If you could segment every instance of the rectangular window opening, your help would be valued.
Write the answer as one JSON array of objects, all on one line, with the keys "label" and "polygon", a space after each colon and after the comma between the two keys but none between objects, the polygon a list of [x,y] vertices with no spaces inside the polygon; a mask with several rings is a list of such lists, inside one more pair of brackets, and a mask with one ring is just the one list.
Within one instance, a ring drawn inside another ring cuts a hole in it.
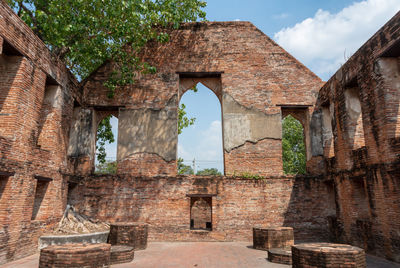
[{"label": "rectangular window opening", "polygon": [[208,197],[190,197],[190,205],[191,203],[190,210],[190,229],[193,230],[201,230],[212,231],[212,197],[210,196]]},{"label": "rectangular window opening", "polygon": [[346,119],[347,133],[349,145],[351,150],[355,150],[365,146],[364,129],[363,124],[362,111],[360,97],[360,89],[356,79],[352,79],[346,86],[344,91],[346,111]]},{"label": "rectangular window opening", "polygon": [[31,221],[32,220],[40,220],[44,218],[45,214],[46,206],[43,201],[44,201],[49,184],[50,181],[48,180],[37,178],[36,190],[35,191],[34,202]]},{"label": "rectangular window opening", "polygon": [[333,104],[325,103],[327,104],[322,105],[322,123],[323,131],[322,135],[323,145],[324,155],[326,158],[330,158],[335,156],[334,149],[333,130],[332,129],[332,119],[334,115],[333,112],[333,108],[334,110]]}]

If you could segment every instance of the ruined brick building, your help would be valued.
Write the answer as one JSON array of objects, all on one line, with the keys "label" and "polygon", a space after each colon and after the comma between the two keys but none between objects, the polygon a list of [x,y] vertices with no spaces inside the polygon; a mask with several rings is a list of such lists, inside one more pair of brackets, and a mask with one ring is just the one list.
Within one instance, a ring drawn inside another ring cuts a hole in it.
[{"label": "ruined brick building", "polygon": [[[399,12],[349,59],[326,84],[249,22],[216,22],[190,23],[170,32],[170,42],[166,44],[149,43],[142,53],[142,58],[157,68],[157,74],[140,75],[135,84],[117,90],[115,98],[109,99],[103,83],[113,67],[106,63],[80,84],[7,5],[1,0],[0,8],[0,264],[37,252],[38,237],[52,229],[60,218],[67,203],[74,205],[80,212],[105,221],[141,221],[149,223],[149,238],[154,241],[245,241],[251,239],[251,227],[257,225],[293,227],[298,241],[336,241],[360,246],[370,253],[400,262],[400,15]],[[222,110],[225,177],[176,176],[177,130],[177,112],[180,96],[199,81],[213,91],[221,103]],[[284,176],[282,169],[282,138],[281,119],[290,113],[304,126],[308,174],[304,176]],[[111,114],[118,117],[118,170],[116,175],[93,175],[97,125],[102,119]],[[245,172],[262,175],[266,179],[259,180],[230,176]]]}]

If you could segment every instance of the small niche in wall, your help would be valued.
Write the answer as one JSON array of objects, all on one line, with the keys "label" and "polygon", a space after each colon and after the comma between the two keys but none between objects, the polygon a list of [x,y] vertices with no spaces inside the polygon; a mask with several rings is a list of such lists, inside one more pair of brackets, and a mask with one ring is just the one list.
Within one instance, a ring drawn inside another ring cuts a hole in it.
[{"label": "small niche in wall", "polygon": [[365,146],[364,131],[363,126],[362,111],[360,99],[360,92],[358,84],[356,79],[354,78],[351,82],[347,84],[344,91],[346,111],[346,118],[345,116],[346,124],[346,132],[350,148],[353,150],[355,150]]},{"label": "small niche in wall", "polygon": [[322,106],[322,138],[324,154],[325,157],[328,158],[334,157],[334,147],[333,134],[332,127],[333,109],[333,105],[328,103],[323,105]]},{"label": "small niche in wall", "polygon": [[32,216],[31,220],[40,220],[44,218],[45,216],[46,205],[44,201],[46,197],[46,194],[48,190],[49,184],[52,179],[38,176],[35,176],[36,180],[36,186],[34,198]]},{"label": "small niche in wall", "polygon": [[8,213],[7,211],[8,207],[8,200],[10,200],[11,196],[10,181],[10,177],[7,175],[1,175],[0,173],[0,224],[4,222],[4,221],[7,217]]},{"label": "small niche in wall", "polygon": [[52,150],[56,149],[56,143],[52,142],[57,135],[57,131],[58,127],[57,122],[59,121],[55,117],[55,111],[57,108],[61,109],[61,104],[62,98],[61,93],[61,89],[55,80],[50,77],[47,77],[46,82],[44,94],[39,121],[38,132],[37,147],[38,145],[41,149]]},{"label": "small niche in wall", "polygon": [[364,179],[361,177],[353,177],[351,178],[350,178],[352,190],[351,195],[353,207],[353,214],[355,214],[358,220],[359,219],[368,219],[369,217],[369,204],[366,192],[366,188],[365,186]]},{"label": "small niche in wall", "polygon": [[190,230],[203,230],[212,231],[212,196],[193,196],[189,198],[191,202],[190,211]]}]

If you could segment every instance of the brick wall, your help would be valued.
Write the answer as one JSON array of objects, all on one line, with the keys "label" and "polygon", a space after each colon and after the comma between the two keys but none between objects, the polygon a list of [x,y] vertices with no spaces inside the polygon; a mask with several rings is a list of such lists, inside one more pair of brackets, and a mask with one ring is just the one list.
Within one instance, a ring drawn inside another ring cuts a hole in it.
[{"label": "brick wall", "polygon": [[[271,226],[292,226],[295,230],[295,236],[297,240],[329,241],[328,217],[335,214],[335,202],[330,182],[325,182],[319,178],[305,177],[298,178],[288,177],[280,177],[261,180],[246,179],[223,177],[197,177],[193,176],[165,177],[138,177],[115,175],[113,176],[92,176],[85,179],[70,192],[69,200],[80,212],[99,219],[118,222],[135,221],[145,222],[149,224],[149,240],[154,241],[251,241],[252,227],[256,225]],[[191,197],[197,195],[210,195],[212,199],[212,232],[190,230],[190,215]]]},{"label": "brick wall", "polygon": [[[268,176],[282,176],[281,127],[281,109],[278,105],[313,105],[317,91],[322,83],[320,79],[249,22],[205,22],[205,23],[186,23],[178,30],[167,30],[170,34],[170,41],[166,44],[149,43],[142,52],[140,57],[157,68],[157,73],[153,75],[138,74],[135,84],[117,90],[114,99],[107,98],[107,89],[102,85],[113,67],[108,63],[102,66],[90,76],[84,87],[84,101],[86,105],[98,108],[117,107],[133,110],[146,109],[161,111],[168,108],[168,113],[176,112],[179,100],[184,91],[198,82],[203,82],[213,90],[221,101],[222,108],[223,134],[225,147],[233,139],[242,135],[243,139],[232,148],[224,148],[225,172],[229,175],[245,172]],[[142,146],[157,137],[159,143],[167,143],[167,139],[177,139],[177,131],[171,134],[144,135],[131,131],[130,142],[138,145],[135,150],[118,160],[123,162],[118,169],[120,173],[135,175],[155,175],[154,170],[162,170],[162,174],[172,176],[176,175],[175,163],[169,165],[170,159],[155,159],[153,148]],[[259,115],[259,121],[253,120],[253,116],[245,117],[249,126],[231,127],[227,120],[233,116],[241,116],[242,111]],[[236,110],[228,111],[225,99],[229,97],[235,103]],[[137,129],[153,122],[141,122],[141,126],[130,123],[131,129]],[[176,153],[176,146],[168,140],[171,147],[167,149]],[[258,132],[263,133],[254,138],[245,135]],[[274,129],[274,135],[264,133]],[[259,131],[267,124],[267,130]],[[117,150],[122,151],[120,144]],[[177,127],[175,122],[171,127]]]},{"label": "brick wall", "polygon": [[12,11],[2,0],[0,6],[0,110],[0,264],[35,253],[37,249],[38,236],[49,230],[61,218],[66,202],[67,192],[63,173],[68,170],[66,152],[73,102],[79,94],[75,87],[76,81],[59,62],[51,58],[50,53],[46,47],[33,33]]},{"label": "brick wall", "polygon": [[[313,143],[313,157],[308,164],[313,174],[322,174],[334,181],[334,185],[337,207],[336,217],[332,219],[331,225],[336,241],[361,247],[368,252],[400,262],[400,225],[400,147],[399,131],[400,127],[400,26],[400,13],[398,13],[385,25],[346,62],[322,88],[319,93],[313,117],[315,122],[321,112],[330,119],[323,120],[325,125],[331,123],[331,129],[322,134],[324,143]],[[314,135],[318,136],[314,130]]]}]

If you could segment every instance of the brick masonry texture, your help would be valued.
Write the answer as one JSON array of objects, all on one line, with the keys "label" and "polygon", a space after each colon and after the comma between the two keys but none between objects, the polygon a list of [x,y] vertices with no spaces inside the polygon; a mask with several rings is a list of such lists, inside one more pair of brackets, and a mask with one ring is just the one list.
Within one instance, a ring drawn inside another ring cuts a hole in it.
[{"label": "brick masonry texture", "polygon": [[53,227],[61,217],[66,204],[67,190],[67,180],[62,174],[68,171],[66,151],[74,98],[78,100],[80,95],[77,87],[77,82],[62,64],[51,56],[48,49],[2,0],[0,6],[0,147],[0,264],[37,252],[38,237]]},{"label": "brick masonry texture", "polygon": [[290,265],[292,264],[292,259],[291,248],[274,248],[268,250],[268,261],[275,263]]},{"label": "brick masonry texture", "polygon": [[134,260],[134,248],[129,246],[119,245],[113,245],[111,246],[110,263],[111,265],[123,263],[128,263]]},{"label": "brick masonry texture", "polygon": [[318,118],[322,115],[324,121],[328,122],[331,128],[331,133],[324,128],[322,140],[324,145],[314,146],[312,159],[308,163],[309,171],[323,176],[334,183],[337,216],[331,219],[331,229],[334,241],[358,246],[370,253],[400,262],[400,119],[400,13],[398,13],[360,48],[336,73],[320,90],[312,118],[312,124],[318,122]]},{"label": "brick masonry texture", "polygon": [[110,253],[111,245],[109,244],[102,243],[98,244],[77,244],[55,245],[49,246],[45,248],[41,249],[40,254],[39,264],[39,268],[101,268],[110,267]]},{"label": "brick masonry texture", "polygon": [[108,241],[111,245],[127,245],[133,247],[134,250],[141,250],[146,249],[147,245],[148,233],[148,224],[139,222],[119,222],[110,224],[110,232],[109,236]]},{"label": "brick masonry texture", "polygon": [[267,250],[273,248],[287,248],[291,247],[294,243],[293,228],[289,227],[277,227],[263,228],[259,228],[253,227],[253,247],[256,249]]},{"label": "brick masonry texture", "polygon": [[[170,31],[170,42],[166,44],[149,43],[139,56],[157,68],[157,74],[138,74],[136,84],[117,89],[114,99],[109,99],[103,83],[114,66],[107,62],[80,84],[6,4],[4,0],[0,0],[0,264],[37,252],[38,237],[51,230],[60,219],[68,201],[82,213],[108,222],[144,222],[148,224],[149,241],[251,241],[253,226],[267,227],[282,226],[293,227],[295,240],[340,242],[360,247],[370,253],[400,262],[400,52],[400,12],[396,15],[348,60],[326,84],[249,22],[211,22],[183,24],[181,29]],[[221,102],[224,137],[224,163],[226,176],[216,177],[176,176],[177,110],[181,95],[198,82],[203,83],[213,91]],[[291,114],[303,124],[307,151],[307,176],[282,176],[281,118]],[[119,117],[118,158],[118,175],[93,175],[96,131],[99,120],[110,114]],[[211,230],[206,230],[210,210],[197,210],[200,230],[190,230],[191,201],[199,197],[211,201]],[[267,176],[260,180],[240,178],[245,172]]]},{"label": "brick masonry texture", "polygon": [[[149,241],[252,241],[252,227],[258,225],[267,227],[282,226],[294,227],[296,239],[312,241],[329,241],[328,231],[329,217],[335,215],[335,203],[331,193],[331,185],[320,179],[305,177],[301,178],[285,177],[261,180],[220,177],[201,177],[191,176],[169,177],[137,177],[117,175],[102,176],[98,175],[86,178],[70,192],[70,203],[83,213],[102,220],[115,222],[124,221],[134,221],[145,222],[149,224]],[[190,214],[191,196],[206,195],[212,196],[212,231],[202,231],[190,230]]]},{"label": "brick masonry texture", "polygon": [[[146,109],[154,112],[168,108],[171,112],[176,113],[180,97],[189,87],[188,80],[204,82],[220,99],[222,107],[222,122],[238,112],[228,113],[226,99],[231,98],[240,107],[253,113],[259,113],[265,117],[278,117],[277,123],[271,121],[269,127],[276,130],[276,136],[270,136],[264,133],[250,142],[245,138],[231,150],[225,147],[224,154],[225,174],[230,175],[246,172],[267,176],[282,176],[281,124],[280,126],[281,107],[276,105],[313,105],[318,90],[322,84],[320,79],[249,22],[208,22],[184,24],[181,29],[170,31],[170,42],[163,44],[149,43],[141,54],[141,58],[157,68],[157,73],[153,75],[138,75],[136,83],[123,89],[118,89],[113,100],[107,97],[108,90],[102,85],[112,70],[112,65],[108,63],[101,67],[88,78],[84,88],[84,100],[87,106],[99,111],[104,107],[113,107],[117,109],[137,110]],[[174,161],[166,160],[149,148],[144,147],[121,157],[117,173],[141,176],[167,175],[176,176],[176,145],[170,144]],[[224,129],[225,144],[235,137],[242,126],[232,128],[232,135],[226,121]],[[151,139],[155,137],[131,134],[130,142],[139,146],[147,139]],[[243,132],[250,131],[250,125],[257,121],[245,121],[250,124]],[[177,140],[177,131],[174,132],[172,138]],[[165,132],[156,136],[164,139]],[[122,145],[118,144],[118,150],[122,151]],[[131,126],[134,129],[145,126]],[[220,77],[212,77],[217,72]]]},{"label": "brick masonry texture", "polygon": [[292,268],[309,268],[328,267],[361,268],[366,268],[366,259],[365,252],[363,249],[347,245],[326,243],[310,243],[308,244],[300,244],[292,246]]}]

